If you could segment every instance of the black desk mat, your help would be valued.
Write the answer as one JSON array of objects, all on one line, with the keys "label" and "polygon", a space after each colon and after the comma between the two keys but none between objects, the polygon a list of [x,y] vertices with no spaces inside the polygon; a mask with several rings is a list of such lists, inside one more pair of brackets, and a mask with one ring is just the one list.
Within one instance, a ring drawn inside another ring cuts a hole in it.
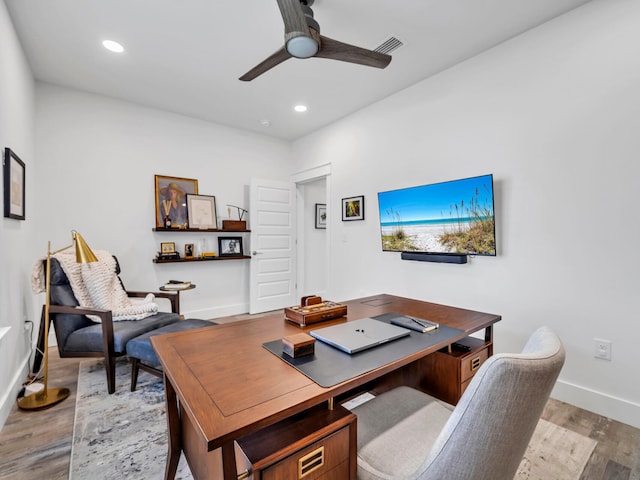
[{"label": "black desk mat", "polygon": [[[323,387],[330,387],[390,363],[439,343],[444,342],[460,334],[462,330],[456,329],[441,325],[438,329],[425,333],[411,331],[409,336],[392,341],[355,354],[349,354],[337,349],[318,340],[315,343],[315,354],[297,358],[293,358],[283,353],[281,339],[266,343],[262,346]],[[398,313],[385,313],[371,318],[390,323],[390,319],[399,315]]]}]

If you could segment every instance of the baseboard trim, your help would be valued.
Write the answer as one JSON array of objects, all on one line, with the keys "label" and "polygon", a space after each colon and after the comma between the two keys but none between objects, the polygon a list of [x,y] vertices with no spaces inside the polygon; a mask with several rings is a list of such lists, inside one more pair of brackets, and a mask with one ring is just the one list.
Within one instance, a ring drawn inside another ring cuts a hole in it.
[{"label": "baseboard trim", "polygon": [[227,316],[243,314],[249,312],[249,305],[245,303],[241,303],[243,304],[228,305],[217,307],[198,310],[193,310],[182,312],[185,318],[198,318],[207,320],[211,319],[215,320],[215,318]]},{"label": "baseboard trim", "polygon": [[27,355],[21,362],[10,383],[7,391],[0,398],[0,429],[1,431],[10,413],[19,392],[22,387],[22,383],[27,377],[29,373],[30,361],[30,355]]},{"label": "baseboard trim", "polygon": [[556,384],[552,393],[552,397],[559,400],[629,425],[635,428],[640,428],[640,404],[634,402],[568,382],[559,380]]}]

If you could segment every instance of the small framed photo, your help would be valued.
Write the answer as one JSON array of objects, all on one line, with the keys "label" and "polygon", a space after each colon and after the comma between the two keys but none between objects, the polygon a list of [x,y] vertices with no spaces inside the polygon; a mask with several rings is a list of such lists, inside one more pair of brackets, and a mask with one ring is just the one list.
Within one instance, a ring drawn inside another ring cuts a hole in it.
[{"label": "small framed photo", "polygon": [[352,197],[344,198],[342,200],[342,221],[364,220],[364,196],[356,196]]},{"label": "small framed photo", "polygon": [[185,244],[184,247],[184,257],[187,258],[193,258],[194,256],[194,244]]},{"label": "small framed photo", "polygon": [[165,228],[186,228],[188,223],[186,194],[198,194],[198,180],[185,178],[155,175],[155,207],[156,227]]},{"label": "small framed photo", "polygon": [[243,256],[243,252],[242,237],[218,237],[219,256]]},{"label": "small framed photo", "polygon": [[315,229],[326,229],[327,212],[326,211],[326,204],[315,204]]},{"label": "small framed photo", "polygon": [[25,165],[17,155],[9,148],[5,148],[4,155],[4,169],[3,173],[4,179],[4,217],[20,220],[25,220]]},{"label": "small framed photo", "polygon": [[206,195],[186,194],[187,201],[188,221],[189,228],[210,229],[217,229],[217,221],[215,197]]},{"label": "small framed photo", "polygon": [[162,243],[161,244],[161,253],[164,254],[171,253],[175,253],[175,242],[164,242]]}]

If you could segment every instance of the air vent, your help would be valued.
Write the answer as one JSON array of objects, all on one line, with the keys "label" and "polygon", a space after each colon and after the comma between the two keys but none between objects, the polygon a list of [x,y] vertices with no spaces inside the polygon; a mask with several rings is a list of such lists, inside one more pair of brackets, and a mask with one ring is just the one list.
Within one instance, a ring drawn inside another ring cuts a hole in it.
[{"label": "air vent", "polygon": [[396,50],[404,45],[404,44],[401,40],[394,36],[391,36],[376,48],[375,47],[374,51],[385,54],[388,54]]}]

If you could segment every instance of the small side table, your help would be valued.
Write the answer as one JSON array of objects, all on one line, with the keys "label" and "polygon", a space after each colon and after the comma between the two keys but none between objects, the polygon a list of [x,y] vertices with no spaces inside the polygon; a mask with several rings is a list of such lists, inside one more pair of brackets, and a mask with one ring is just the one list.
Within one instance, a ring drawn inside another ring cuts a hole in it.
[{"label": "small side table", "polygon": [[159,290],[165,292],[176,292],[177,294],[177,306],[178,312],[176,313],[180,314],[181,321],[182,320],[184,320],[184,316],[180,313],[180,292],[182,291],[191,290],[196,288],[196,284],[190,284],[188,287],[176,289],[177,288],[167,288],[166,289],[164,285],[160,287],[159,286]]}]

